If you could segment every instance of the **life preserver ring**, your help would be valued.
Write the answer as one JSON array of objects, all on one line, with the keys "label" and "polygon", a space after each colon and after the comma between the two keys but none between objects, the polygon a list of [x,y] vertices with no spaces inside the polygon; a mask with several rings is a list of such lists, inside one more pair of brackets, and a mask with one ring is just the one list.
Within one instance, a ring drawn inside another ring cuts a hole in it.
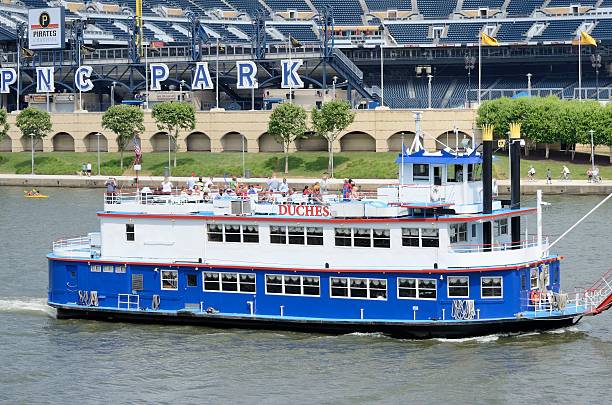
[{"label": "life preserver ring", "polygon": [[530,302],[531,300],[532,304],[535,304],[539,302],[541,297],[541,294],[539,290],[531,290],[530,295]]},{"label": "life preserver ring", "polygon": [[431,188],[431,192],[430,195],[431,201],[438,201],[440,198],[440,193],[439,188],[438,186],[434,186]]}]

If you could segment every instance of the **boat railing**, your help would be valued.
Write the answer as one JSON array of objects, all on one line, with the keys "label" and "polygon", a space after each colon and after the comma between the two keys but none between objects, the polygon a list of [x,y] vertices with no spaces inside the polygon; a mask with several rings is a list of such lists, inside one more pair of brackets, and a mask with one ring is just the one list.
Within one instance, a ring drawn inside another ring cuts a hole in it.
[{"label": "boat railing", "polygon": [[65,254],[91,257],[92,255],[99,256],[100,252],[99,233],[91,233],[86,236],[82,236],[71,238],[64,238],[54,241],[52,245],[53,253],[56,254],[67,255]]},{"label": "boat railing", "polygon": [[[537,237],[533,236],[533,237],[520,241],[516,244],[512,242],[497,243],[491,244],[450,244],[450,251],[453,253],[475,253],[479,252],[502,251],[517,249],[523,249],[537,246],[538,244]],[[548,238],[545,238],[543,242],[543,246],[548,245]]]}]

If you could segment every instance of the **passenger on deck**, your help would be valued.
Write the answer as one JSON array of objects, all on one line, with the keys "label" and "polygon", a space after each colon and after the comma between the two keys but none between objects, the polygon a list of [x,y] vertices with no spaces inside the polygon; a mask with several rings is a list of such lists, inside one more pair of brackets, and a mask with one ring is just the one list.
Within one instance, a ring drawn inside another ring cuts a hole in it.
[{"label": "passenger on deck", "polygon": [[352,187],[351,183],[351,179],[345,179],[343,184],[342,191],[342,198],[345,200],[349,199]]},{"label": "passenger on deck", "polygon": [[211,175],[204,183],[204,187],[202,188],[208,188],[210,191],[214,185],[213,178]]},{"label": "passenger on deck", "polygon": [[194,186],[196,185],[199,186],[200,189],[202,189],[204,185],[203,180],[202,182],[202,177],[199,177]]},{"label": "passenger on deck", "polygon": [[315,183],[312,188],[312,195],[311,200],[312,198],[313,202],[320,203],[322,203],[321,187],[319,182],[315,182]]},{"label": "passenger on deck", "polygon": [[280,183],[275,172],[274,171],[272,177],[268,179],[268,184],[267,184],[270,191],[274,192],[279,191],[279,187]]},{"label": "passenger on deck", "polygon": [[361,200],[362,198],[362,196],[359,190],[359,186],[354,186],[351,190],[350,199],[353,200]]},{"label": "passenger on deck", "polygon": [[322,176],[322,178],[320,182],[320,186],[321,192],[322,194],[326,194],[328,191],[328,177],[329,177],[327,172],[324,172]]},{"label": "passenger on deck", "polygon": [[282,193],[286,193],[289,191],[289,187],[286,178],[283,178],[282,183],[281,182],[278,188],[278,191]]},{"label": "passenger on deck", "polygon": [[172,192],[173,185],[167,177],[166,177],[162,183],[161,182],[162,193],[165,194],[171,194]]},{"label": "passenger on deck", "polygon": [[187,189],[192,190],[193,190],[196,183],[196,177],[195,172],[191,172],[191,177],[189,177],[186,183]]}]

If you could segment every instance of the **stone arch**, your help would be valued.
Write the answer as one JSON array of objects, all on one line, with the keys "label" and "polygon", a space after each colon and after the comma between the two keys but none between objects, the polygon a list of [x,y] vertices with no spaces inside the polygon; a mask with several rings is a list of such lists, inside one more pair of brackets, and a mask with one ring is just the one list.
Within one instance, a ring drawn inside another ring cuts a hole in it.
[{"label": "stone arch", "polygon": [[12,150],[12,139],[8,136],[6,136],[0,143],[0,152],[11,152]]},{"label": "stone arch", "polygon": [[[29,136],[23,135],[20,140],[22,147],[23,151],[27,151],[31,152],[32,148],[31,147],[31,139]],[[42,152],[43,150],[43,143],[42,139],[38,138],[39,139],[34,139],[34,150],[37,152]]]},{"label": "stone arch", "polygon": [[296,149],[299,151],[328,151],[328,143],[326,139],[322,137],[316,135],[312,132],[308,132],[304,134],[306,138],[296,139]]},{"label": "stone arch", "polygon": [[[98,152],[98,137],[97,132],[92,132],[87,135],[84,139],[85,148],[87,152]],[[99,140],[99,148],[100,152],[108,152],[108,139],[104,135],[100,133]]]},{"label": "stone arch", "polygon": [[75,147],[74,138],[69,134],[65,132],[59,132],[53,136],[52,140],[53,150],[55,152],[60,151],[66,151],[75,152]]},{"label": "stone arch", "polygon": [[446,148],[447,146],[454,150],[460,149],[464,149],[464,146],[462,142],[465,138],[470,140],[469,146],[472,146],[472,136],[467,133],[459,130],[456,134],[452,129],[451,131],[447,131],[441,134],[437,137],[436,148],[437,150],[441,150]]},{"label": "stone arch", "polygon": [[402,138],[403,140],[405,150],[410,147],[415,137],[415,133],[411,131],[401,131],[395,133],[388,138],[387,141],[388,150],[391,152],[401,152],[402,146]]},{"label": "stone arch", "polygon": [[186,137],[186,143],[187,151],[191,151],[210,152],[211,150],[211,141],[209,136],[204,133],[200,132],[193,132]]},{"label": "stone arch", "polygon": [[278,143],[276,139],[271,135],[269,133],[265,132],[258,138],[258,142],[259,152],[283,152],[284,150],[282,144]]},{"label": "stone arch", "polygon": [[238,132],[229,132],[224,135],[221,139],[221,143],[223,152],[241,152],[243,149],[243,141],[244,143],[244,152],[248,151],[248,145],[246,137],[242,134]]},{"label": "stone arch", "polygon": [[370,135],[364,132],[357,131],[353,131],[346,134],[340,138],[340,147],[341,151],[376,151],[376,142],[374,138]]},{"label": "stone arch", "polygon": [[[153,152],[168,152],[168,132],[156,132],[149,140]],[[170,151],[174,151],[175,147],[174,142],[170,141]]]}]

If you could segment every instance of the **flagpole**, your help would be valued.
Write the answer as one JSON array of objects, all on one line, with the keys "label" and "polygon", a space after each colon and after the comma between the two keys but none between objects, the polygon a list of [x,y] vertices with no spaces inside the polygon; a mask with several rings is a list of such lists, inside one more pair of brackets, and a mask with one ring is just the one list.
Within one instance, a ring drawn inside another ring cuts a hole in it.
[{"label": "flagpole", "polygon": [[[292,46],[291,39],[292,38],[291,34],[289,34],[288,39],[288,55],[290,68],[292,65],[291,46]],[[289,103],[292,104],[292,80],[289,80]]]},{"label": "flagpole", "polygon": [[482,39],[482,30],[479,34],[478,56],[478,94],[477,99],[479,106],[481,102],[481,61],[482,55],[481,57]]},{"label": "flagpole", "polygon": [[581,70],[582,72],[581,65],[581,48],[582,36],[580,31],[578,39],[578,85],[579,95],[578,99],[580,100],[582,99],[581,88],[582,90],[581,81]]}]

